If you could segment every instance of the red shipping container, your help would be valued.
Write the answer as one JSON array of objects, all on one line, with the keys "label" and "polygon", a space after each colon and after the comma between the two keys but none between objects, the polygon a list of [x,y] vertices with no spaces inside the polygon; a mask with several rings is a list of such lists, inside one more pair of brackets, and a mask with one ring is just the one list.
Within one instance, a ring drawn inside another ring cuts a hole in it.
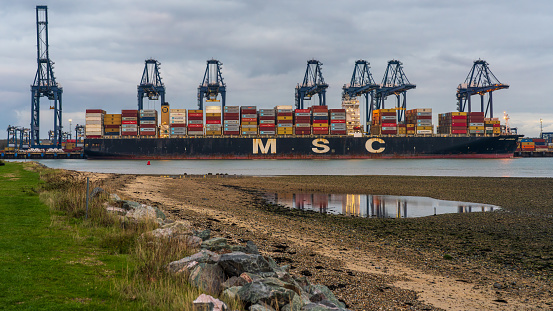
[{"label": "red shipping container", "polygon": [[274,120],[277,118],[274,116],[261,116],[260,115],[259,120]]},{"label": "red shipping container", "polygon": [[346,135],[347,133],[347,131],[341,130],[331,130],[331,134],[340,135]]},{"label": "red shipping container", "polygon": [[259,127],[262,128],[275,128],[275,124],[259,124]]},{"label": "red shipping container", "polygon": [[240,135],[240,131],[223,131],[223,134],[226,135]]},{"label": "red shipping container", "polygon": [[256,122],[257,120],[257,118],[241,118],[241,121],[244,122]]},{"label": "red shipping container", "polygon": [[225,117],[234,117],[238,118],[240,115],[240,113],[228,113],[226,112],[222,115]]},{"label": "red shipping container", "polygon": [[120,125],[104,125],[105,128],[120,128]]},{"label": "red shipping container", "polygon": [[154,124],[142,124],[138,127],[143,128],[155,128],[158,126]]},{"label": "red shipping container", "polygon": [[310,109],[295,109],[294,112],[297,113],[309,113],[311,112]]},{"label": "red shipping container", "polygon": [[188,124],[188,128],[203,128],[203,124]]},{"label": "red shipping container", "polygon": [[183,123],[181,124],[182,123],[174,124],[176,123],[172,124],[171,123],[170,127],[177,128],[182,127],[186,127],[187,125]]},{"label": "red shipping container", "polygon": [[88,135],[85,137],[90,138],[102,138],[102,136],[98,135]]},{"label": "red shipping container", "polygon": [[293,120],[277,120],[277,124],[293,124]]},{"label": "red shipping container", "polygon": [[122,124],[137,124],[137,121],[122,121]]},{"label": "red shipping container", "polygon": [[346,123],[346,120],[331,120],[331,123]]},{"label": "red shipping container", "polygon": [[241,107],[240,112],[242,114],[257,114],[257,110],[255,109],[242,109]]},{"label": "red shipping container", "polygon": [[120,134],[123,136],[137,136],[138,134],[138,132],[136,131],[132,132],[128,131],[125,131]]},{"label": "red shipping container", "polygon": [[332,113],[344,113],[347,111],[344,109],[329,109],[329,112]]},{"label": "red shipping container", "polygon": [[385,127],[396,127],[397,125],[397,123],[382,123],[382,125],[380,126]]},{"label": "red shipping container", "polygon": [[466,120],[467,118],[467,116],[451,116],[451,119],[454,120]]},{"label": "red shipping container", "polygon": [[203,113],[188,113],[188,116],[191,117],[203,117]]},{"label": "red shipping container", "polygon": [[451,134],[466,134],[467,132],[467,130],[465,129],[452,129],[451,132]]},{"label": "red shipping container", "polygon": [[221,120],[221,117],[217,116],[206,116],[206,120]]},{"label": "red shipping container", "polygon": [[380,116],[397,116],[396,112],[380,112]]},{"label": "red shipping container", "polygon": [[[309,117],[295,117],[296,122],[299,123],[309,123],[311,120],[311,118]],[[297,122],[299,121],[307,121],[305,122]]]},{"label": "red shipping container", "polygon": [[[498,124],[493,124],[493,127],[496,128],[497,127],[498,128],[502,125]],[[543,140],[544,142],[546,141],[544,140]]]},{"label": "red shipping container", "polygon": [[432,116],[416,116],[417,121],[418,120],[421,120],[432,119]]},{"label": "red shipping container", "polygon": [[105,111],[101,109],[86,109],[86,113],[105,113]]},{"label": "red shipping container", "polygon": [[221,124],[221,120],[206,120],[206,124]]},{"label": "red shipping container", "polygon": [[277,117],[280,116],[293,116],[293,113],[291,112],[279,112],[278,114],[277,112]]}]

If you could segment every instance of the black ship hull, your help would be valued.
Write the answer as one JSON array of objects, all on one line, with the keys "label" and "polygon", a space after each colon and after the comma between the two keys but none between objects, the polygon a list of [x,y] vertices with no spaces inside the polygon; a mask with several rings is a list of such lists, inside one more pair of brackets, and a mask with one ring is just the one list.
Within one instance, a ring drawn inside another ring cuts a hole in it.
[{"label": "black ship hull", "polygon": [[512,158],[517,145],[518,135],[505,135],[503,136],[422,136],[356,137],[346,136],[272,137],[215,137],[161,138],[102,138],[85,140],[84,151],[88,159],[348,159],[371,158]]}]

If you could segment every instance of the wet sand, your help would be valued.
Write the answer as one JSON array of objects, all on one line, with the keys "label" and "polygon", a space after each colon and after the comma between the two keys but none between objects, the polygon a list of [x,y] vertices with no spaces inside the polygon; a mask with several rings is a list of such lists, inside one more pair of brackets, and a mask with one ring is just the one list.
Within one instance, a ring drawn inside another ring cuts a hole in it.
[{"label": "wet sand", "polygon": [[[241,244],[252,239],[264,254],[271,256],[282,264],[290,264],[292,274],[308,275],[313,282],[328,285],[352,310],[532,310],[553,308],[551,285],[553,249],[553,179],[521,178],[474,178],[375,176],[320,176],[209,178],[174,178],[147,176],[96,174],[97,178],[116,188],[122,197],[158,206],[174,219],[188,219],[199,228],[210,228],[215,236],[222,236]],[[502,212],[442,215],[409,219],[366,219],[297,211],[266,204],[260,197],[264,192],[292,192],[339,193],[359,193],[428,196],[432,198],[492,204],[503,207]]]}]

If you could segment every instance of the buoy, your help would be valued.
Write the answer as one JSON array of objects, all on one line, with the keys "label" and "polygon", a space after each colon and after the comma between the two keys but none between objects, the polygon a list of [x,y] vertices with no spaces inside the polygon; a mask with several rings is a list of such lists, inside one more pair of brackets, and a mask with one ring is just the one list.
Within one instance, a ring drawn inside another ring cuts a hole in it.
[{"label": "buoy", "polygon": [[147,165],[150,165],[150,161],[149,162],[148,160]]}]

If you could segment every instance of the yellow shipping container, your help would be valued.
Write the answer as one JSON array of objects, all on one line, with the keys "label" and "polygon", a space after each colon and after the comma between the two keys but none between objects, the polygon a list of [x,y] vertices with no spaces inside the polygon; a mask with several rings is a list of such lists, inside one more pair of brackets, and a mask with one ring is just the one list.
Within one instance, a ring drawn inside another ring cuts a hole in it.
[{"label": "yellow shipping container", "polygon": [[293,118],[293,116],[277,116],[277,120],[292,120]]},{"label": "yellow shipping container", "polygon": [[206,113],[206,117],[220,117],[221,115],[221,113]]},{"label": "yellow shipping container", "polygon": [[469,126],[469,130],[485,130],[485,127],[483,126]]},{"label": "yellow shipping container", "polygon": [[208,135],[221,135],[221,131],[206,131],[205,134]]},{"label": "yellow shipping container", "polygon": [[243,122],[240,124],[245,125],[257,125],[257,122],[255,121],[251,121],[253,122]]},{"label": "yellow shipping container", "polygon": [[534,142],[521,142],[521,145],[524,146],[533,146],[534,144]]},{"label": "yellow shipping container", "polygon": [[418,126],[417,125],[416,130],[431,130],[434,128],[431,126]]},{"label": "yellow shipping container", "polygon": [[451,115],[454,116],[467,116],[467,112],[451,112]]},{"label": "yellow shipping container", "polygon": [[117,118],[121,119],[121,114],[106,114],[105,113],[104,118]]},{"label": "yellow shipping container", "polygon": [[188,110],[189,113],[203,113],[203,110]]},{"label": "yellow shipping container", "polygon": [[313,127],[328,127],[328,123],[313,123]]}]

